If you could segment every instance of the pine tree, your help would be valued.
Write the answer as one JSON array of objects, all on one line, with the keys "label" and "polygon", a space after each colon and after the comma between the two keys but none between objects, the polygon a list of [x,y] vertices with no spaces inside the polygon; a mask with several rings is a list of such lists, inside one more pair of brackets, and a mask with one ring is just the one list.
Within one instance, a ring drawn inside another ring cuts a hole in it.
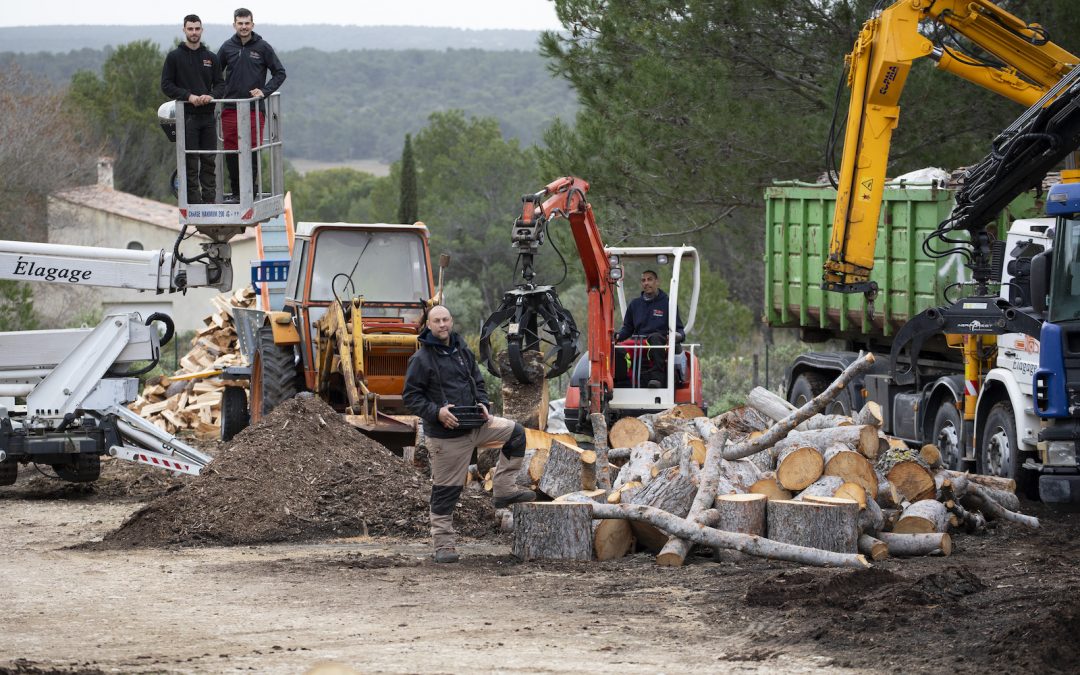
[{"label": "pine tree", "polygon": [[409,224],[416,222],[419,218],[418,209],[418,195],[416,170],[411,141],[411,135],[406,134],[401,160],[400,195],[398,214],[398,223]]}]

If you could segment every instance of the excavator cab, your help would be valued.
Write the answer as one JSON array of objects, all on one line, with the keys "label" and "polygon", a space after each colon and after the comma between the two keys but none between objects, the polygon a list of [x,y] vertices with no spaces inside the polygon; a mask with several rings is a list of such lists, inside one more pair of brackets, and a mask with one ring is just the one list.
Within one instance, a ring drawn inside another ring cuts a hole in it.
[{"label": "excavator cab", "polygon": [[[673,247],[608,247],[604,249],[611,267],[618,270],[615,290],[618,301],[618,315],[613,317],[613,326],[620,326],[628,308],[627,293],[636,293],[638,289],[627,290],[626,269],[657,269],[661,277],[670,276],[666,292],[669,299],[667,340],[661,342],[644,335],[617,342],[612,333],[613,387],[606,407],[609,417],[615,418],[657,412],[681,404],[693,404],[705,410],[699,354],[700,344],[676,339],[676,314],[685,319],[684,332],[688,339],[693,330],[700,290],[700,258],[694,246]],[[581,392],[589,379],[589,359],[587,355],[579,360],[571,376],[566,398],[567,425],[588,432],[587,410],[582,410]],[[631,275],[629,283],[633,286],[637,275]],[[689,288],[688,302],[684,291]],[[689,280],[683,275],[689,271]]]}]

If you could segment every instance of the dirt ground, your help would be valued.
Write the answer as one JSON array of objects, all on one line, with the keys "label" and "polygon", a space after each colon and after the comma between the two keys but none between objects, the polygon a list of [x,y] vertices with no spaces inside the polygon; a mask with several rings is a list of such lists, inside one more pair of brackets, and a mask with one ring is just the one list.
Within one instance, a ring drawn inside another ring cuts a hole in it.
[{"label": "dirt ground", "polygon": [[[110,460],[99,483],[80,486],[62,483],[28,469],[14,487],[0,489],[0,634],[0,673],[302,673],[323,662],[335,662],[366,673],[455,672],[894,672],[899,673],[1076,672],[1080,651],[1080,517],[1026,502],[1022,510],[1042,518],[1040,531],[1005,524],[979,536],[955,535],[953,556],[883,561],[866,571],[827,570],[759,560],[720,563],[698,556],[682,569],[658,568],[647,553],[607,563],[518,563],[510,556],[508,535],[481,532],[459,546],[464,558],[456,565],[435,565],[411,518],[338,520],[313,540],[284,537],[275,543],[216,546],[207,519],[163,513],[157,504],[170,503],[206,515],[186,494],[229,497],[213,487],[227,471],[198,483]],[[162,536],[159,547],[134,546],[115,534],[135,528]],[[365,522],[382,524],[393,536],[350,536]],[[488,513],[490,497],[469,494],[473,512]],[[138,526],[158,509],[157,527]],[[413,509],[414,496],[402,494],[401,508]],[[335,498],[329,513],[338,515],[346,502]],[[286,503],[306,505],[301,495]]]}]

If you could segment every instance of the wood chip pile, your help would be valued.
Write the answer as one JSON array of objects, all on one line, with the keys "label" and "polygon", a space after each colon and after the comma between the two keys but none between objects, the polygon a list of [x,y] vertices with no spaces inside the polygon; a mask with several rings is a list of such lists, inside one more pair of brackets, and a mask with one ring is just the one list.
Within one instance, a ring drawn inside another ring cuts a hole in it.
[{"label": "wood chip pile", "polygon": [[748,554],[809,564],[861,568],[889,556],[950,555],[952,532],[981,533],[993,519],[1037,528],[1038,520],[1020,513],[1013,480],[948,470],[942,466],[941,452],[932,444],[916,450],[882,432],[882,410],[872,402],[851,417],[818,414],[873,358],[867,354],[826,390],[799,410],[766,389],[754,389],[746,406],[709,419],[693,406],[679,406],[663,413],[619,420],[608,431],[601,415],[592,416],[595,449],[584,449],[565,438],[539,436],[530,440],[528,454],[518,480],[555,501],[520,504],[499,513],[503,528],[514,532],[514,554],[521,559],[612,559],[638,548],[656,552],[659,565],[682,565],[693,544],[715,549],[719,560],[732,560]]},{"label": "wood chip pile", "polygon": [[230,307],[250,308],[255,304],[256,298],[252,287],[245,287],[232,294],[222,294],[211,299],[216,311],[204,319],[204,327],[198,330],[191,342],[191,350],[180,359],[180,368],[171,376],[161,376],[149,379],[139,397],[129,408],[168,433],[194,436],[209,441],[219,436],[222,392],[224,385],[213,373],[229,366],[243,365]]}]

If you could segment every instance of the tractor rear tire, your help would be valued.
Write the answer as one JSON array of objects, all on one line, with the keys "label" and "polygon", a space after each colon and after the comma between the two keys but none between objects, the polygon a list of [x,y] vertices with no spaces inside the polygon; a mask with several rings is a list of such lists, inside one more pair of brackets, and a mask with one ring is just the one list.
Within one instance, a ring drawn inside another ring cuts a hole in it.
[{"label": "tractor rear tire", "polygon": [[[799,375],[793,383],[788,401],[797,407],[801,407],[826,390],[832,381],[829,377],[819,372],[808,371]],[[848,388],[845,388],[825,409],[824,414],[852,415],[852,406]]]},{"label": "tractor rear tire", "polygon": [[229,442],[237,434],[251,424],[246,391],[243,387],[227,386],[222,393],[220,436],[222,442]]},{"label": "tractor rear tire", "polygon": [[53,464],[53,468],[59,477],[67,482],[83,483],[96,481],[100,477],[101,469],[101,456],[93,453],[82,453],[75,455],[69,462]]},{"label": "tractor rear tire", "polygon": [[295,362],[295,353],[292,346],[282,346],[275,344],[271,326],[262,326],[257,335],[257,345],[252,367],[251,389],[252,393],[251,413],[257,413],[259,419],[268,414],[277,406],[296,395],[301,390]]}]

